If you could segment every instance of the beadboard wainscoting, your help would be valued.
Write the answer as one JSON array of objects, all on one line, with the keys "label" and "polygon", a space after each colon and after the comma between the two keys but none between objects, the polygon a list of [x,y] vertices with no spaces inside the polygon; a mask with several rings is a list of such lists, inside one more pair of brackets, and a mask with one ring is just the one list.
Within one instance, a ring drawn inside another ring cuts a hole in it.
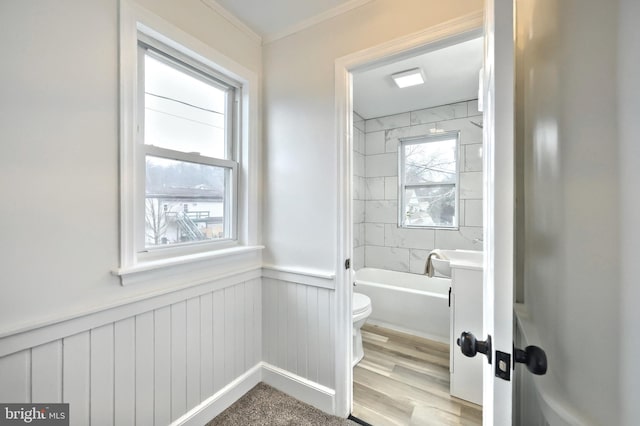
[{"label": "beadboard wainscoting", "polygon": [[8,403],[70,403],[70,425],[202,425],[229,406],[259,382],[263,381],[329,413],[335,411],[334,306],[335,275],[319,271],[264,266],[252,268],[208,283],[159,294],[100,310],[57,320],[4,335],[0,340],[0,401]]},{"label": "beadboard wainscoting", "polygon": [[309,276],[299,272],[297,282],[286,281],[281,279],[263,277],[263,322],[262,326],[263,346],[263,360],[267,364],[276,368],[265,374],[265,378],[272,377],[279,380],[266,381],[281,390],[294,395],[303,401],[329,412],[333,412],[335,392],[334,325],[335,318],[334,305],[334,290],[328,287],[334,283],[333,278],[327,277],[323,286],[318,283],[318,276]]},{"label": "beadboard wainscoting", "polygon": [[[197,408],[202,412],[204,400],[206,407],[205,414],[212,417],[232,403],[262,379],[262,301],[261,268],[230,278],[113,308],[66,321],[8,336],[0,340],[0,401],[7,403],[65,402],[70,404],[70,420],[72,425],[166,425]],[[88,323],[88,328],[77,330]]]}]

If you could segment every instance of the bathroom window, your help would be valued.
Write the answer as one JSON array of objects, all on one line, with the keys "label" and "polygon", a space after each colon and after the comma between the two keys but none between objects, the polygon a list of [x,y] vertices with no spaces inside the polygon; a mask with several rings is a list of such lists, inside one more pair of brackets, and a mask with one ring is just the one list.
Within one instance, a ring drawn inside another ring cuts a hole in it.
[{"label": "bathroom window", "polygon": [[458,158],[459,132],[448,132],[438,134],[400,140],[399,151],[400,190],[399,195],[399,226],[409,228],[458,228],[458,189],[459,179]]}]

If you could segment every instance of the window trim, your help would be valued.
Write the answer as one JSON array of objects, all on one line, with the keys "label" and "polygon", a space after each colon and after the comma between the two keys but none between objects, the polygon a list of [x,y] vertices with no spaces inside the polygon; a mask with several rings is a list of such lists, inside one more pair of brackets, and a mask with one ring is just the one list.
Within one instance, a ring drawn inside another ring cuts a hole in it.
[{"label": "window trim", "polygon": [[[408,229],[458,230],[460,227],[460,145],[460,131],[446,131],[404,138],[399,138],[398,151],[398,227]],[[455,183],[438,183],[414,184],[408,185],[404,183],[405,177],[405,163],[404,146],[410,145],[450,140],[454,138],[456,139],[455,150],[456,168],[455,175],[456,173]],[[409,225],[405,223],[405,189],[409,187],[443,186],[444,185],[451,185],[455,187],[455,223],[451,226],[433,225]]]},{"label": "window trim", "polygon": [[[264,248],[260,243],[260,185],[259,178],[261,170],[260,151],[258,140],[260,125],[258,112],[259,90],[259,78],[257,73],[239,64],[203,42],[129,0],[120,0],[120,29],[119,60],[120,94],[119,100],[120,118],[120,171],[120,248],[119,265],[112,270],[113,274],[120,277],[121,284],[147,283],[153,286],[164,285],[182,285],[205,279],[212,280],[233,268],[260,264],[260,252]],[[137,71],[138,46],[139,34],[155,39],[179,54],[191,57],[214,73],[238,84],[240,90],[236,90],[236,98],[240,100],[235,106],[237,121],[234,126],[238,140],[234,157],[237,164],[237,176],[236,241],[222,241],[212,250],[203,250],[197,245],[192,245],[193,249],[174,247],[163,248],[163,255],[154,257],[150,255],[143,259],[136,251],[135,238],[136,208],[140,208],[136,195],[145,184],[133,174],[134,163],[140,156],[136,156],[136,124],[139,115],[137,97],[138,90]],[[183,274],[171,278],[166,269],[193,263],[193,268],[185,269],[180,267]]]},{"label": "window trim", "polygon": [[[139,185],[136,190],[134,249],[139,261],[154,260],[173,257],[182,253],[187,254],[229,247],[237,243],[238,167],[237,157],[239,152],[238,127],[240,120],[237,116],[241,108],[240,95],[242,89],[239,83],[216,72],[205,65],[138,30],[137,66],[137,111],[139,119],[136,124],[136,136],[134,152],[135,158],[134,174],[140,174],[137,178]],[[230,202],[225,203],[224,210],[225,227],[228,227],[228,237],[220,240],[195,241],[164,246],[147,246],[145,240],[145,203],[139,201],[146,190],[144,175],[146,155],[196,164],[209,165],[231,170],[230,176],[226,183],[225,194],[229,194]],[[193,77],[227,92],[226,107],[227,111],[225,131],[225,159],[218,158],[145,144],[144,139],[145,126],[142,122],[145,112],[145,59],[147,55]]]}]

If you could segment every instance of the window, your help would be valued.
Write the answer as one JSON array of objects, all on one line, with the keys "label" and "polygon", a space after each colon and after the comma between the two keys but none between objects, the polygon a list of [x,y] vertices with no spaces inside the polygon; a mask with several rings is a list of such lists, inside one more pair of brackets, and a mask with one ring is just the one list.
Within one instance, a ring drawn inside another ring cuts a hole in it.
[{"label": "window", "polygon": [[399,198],[399,226],[404,227],[458,228],[458,154],[459,132],[448,132],[433,135],[401,140],[399,150],[400,189]]},{"label": "window", "polygon": [[128,1],[121,1],[119,53],[120,97],[120,218],[120,263],[111,273],[120,277],[121,285],[144,284],[163,287],[208,282],[250,265],[258,267],[263,246],[259,245],[260,201],[259,185],[260,161],[258,142],[258,107],[259,81],[258,74],[219,52],[210,45]]},{"label": "window", "polygon": [[144,217],[143,243],[138,244],[139,249],[146,251],[181,245],[188,245],[235,240],[238,165],[236,161],[237,111],[239,85],[199,63],[140,33],[138,48],[138,107],[137,146],[139,160],[144,164],[144,174],[140,180],[144,182],[144,201],[138,214]]}]

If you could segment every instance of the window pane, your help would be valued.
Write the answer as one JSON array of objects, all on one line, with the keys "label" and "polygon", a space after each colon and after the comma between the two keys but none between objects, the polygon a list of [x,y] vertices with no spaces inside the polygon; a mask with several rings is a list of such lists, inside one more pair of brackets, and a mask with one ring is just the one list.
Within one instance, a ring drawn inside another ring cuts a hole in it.
[{"label": "window pane", "polygon": [[145,235],[145,247],[197,241],[222,239],[229,237],[225,217],[226,183],[230,171],[225,168],[148,156],[146,160]]},{"label": "window pane", "polygon": [[434,226],[451,227],[455,226],[455,185],[434,185],[436,186],[417,187],[405,189],[405,226]]},{"label": "window pane", "polygon": [[442,140],[429,142],[404,145],[405,169],[405,184],[444,183],[456,183],[456,139]]},{"label": "window pane", "polygon": [[184,152],[198,152],[202,155],[217,158],[226,158],[225,135],[226,91],[173,66],[146,54],[145,59],[145,96],[144,135],[146,144]]}]

